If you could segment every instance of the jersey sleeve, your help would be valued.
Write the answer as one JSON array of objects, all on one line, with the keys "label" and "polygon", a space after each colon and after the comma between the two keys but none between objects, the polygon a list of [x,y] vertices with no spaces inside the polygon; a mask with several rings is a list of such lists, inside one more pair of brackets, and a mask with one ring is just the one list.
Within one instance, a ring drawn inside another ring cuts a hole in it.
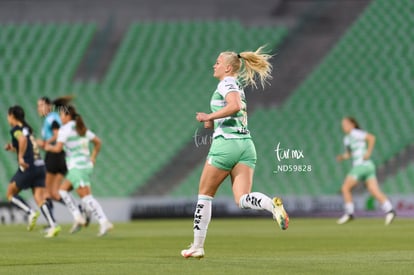
[{"label": "jersey sleeve", "polygon": [[59,129],[61,125],[61,121],[60,120],[59,115],[53,112],[52,112],[46,117],[45,121],[46,127],[47,127],[54,130],[55,129]]},{"label": "jersey sleeve", "polygon": [[365,140],[366,136],[367,136],[367,132],[364,131],[359,129],[353,129],[350,134],[352,137],[358,140]]},{"label": "jersey sleeve", "polygon": [[345,151],[347,152],[351,152],[349,137],[347,136],[345,136],[343,140],[344,148]]},{"label": "jersey sleeve", "polygon": [[349,139],[346,135],[343,139],[343,143],[345,147],[349,146]]},{"label": "jersey sleeve", "polygon": [[21,135],[22,137],[23,133],[21,129],[16,129],[14,130],[13,130],[11,134],[13,135],[11,136],[17,140]]},{"label": "jersey sleeve", "polygon": [[25,127],[22,129],[23,136],[24,135],[25,136],[29,136],[30,134],[30,132],[29,128]]},{"label": "jersey sleeve", "polygon": [[218,91],[223,98],[227,97],[226,96],[229,92],[233,92],[235,91],[240,93],[242,91],[234,78],[226,78],[220,82],[218,86]]},{"label": "jersey sleeve", "polygon": [[30,132],[28,128],[26,127],[22,127],[24,128],[18,129],[13,130],[12,135],[16,140],[21,136],[23,135],[24,136],[29,136],[30,134]]},{"label": "jersey sleeve", "polygon": [[88,129],[85,136],[89,139],[87,140],[91,140],[95,138],[96,137],[95,133],[94,133]]},{"label": "jersey sleeve", "polygon": [[52,130],[56,130],[60,128],[60,124],[55,120],[53,120],[53,122],[51,124],[51,128]]},{"label": "jersey sleeve", "polygon": [[65,143],[67,141],[68,137],[68,132],[64,130],[66,130],[67,129],[62,127],[62,128],[59,129],[57,138],[57,142]]}]

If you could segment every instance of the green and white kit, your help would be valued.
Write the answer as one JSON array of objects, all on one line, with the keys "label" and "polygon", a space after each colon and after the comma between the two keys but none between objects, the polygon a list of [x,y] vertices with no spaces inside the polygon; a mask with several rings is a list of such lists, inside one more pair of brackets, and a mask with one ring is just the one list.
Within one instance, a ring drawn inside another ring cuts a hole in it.
[{"label": "green and white kit", "polygon": [[213,94],[210,103],[211,111],[215,112],[226,106],[226,101],[225,99],[228,93],[233,92],[239,93],[242,101],[242,109],[238,112],[230,116],[214,120],[214,129],[213,140],[207,159],[209,164],[224,170],[230,170],[238,163],[242,163],[254,168],[257,160],[256,152],[254,144],[247,126],[247,108],[245,94],[240,84],[235,77],[227,77],[220,81],[217,88]]},{"label": "green and white kit", "polygon": [[353,129],[349,134],[344,137],[344,144],[348,152],[350,152],[353,166],[351,170],[348,175],[353,177],[358,180],[363,181],[376,177],[376,169],[375,165],[371,159],[364,160],[364,156],[367,150],[366,140],[367,132],[360,129]]},{"label": "green and white kit", "polygon": [[90,154],[89,145],[90,141],[95,138],[95,134],[91,131],[89,129],[84,136],[79,136],[76,130],[76,125],[75,121],[70,121],[62,126],[59,130],[58,135],[57,142],[61,142],[64,144],[64,148],[66,155],[66,162],[68,169],[68,173],[66,177],[72,184],[75,189],[85,186],[90,186],[91,182],[90,181],[91,175],[93,171],[93,164],[90,158]]}]

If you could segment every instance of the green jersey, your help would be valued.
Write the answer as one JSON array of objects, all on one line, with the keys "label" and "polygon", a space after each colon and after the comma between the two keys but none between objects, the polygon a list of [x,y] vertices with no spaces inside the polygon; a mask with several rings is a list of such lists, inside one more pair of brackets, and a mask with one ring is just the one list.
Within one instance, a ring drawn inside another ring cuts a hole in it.
[{"label": "green jersey", "polygon": [[354,166],[360,165],[364,165],[368,164],[372,162],[371,160],[364,160],[363,158],[367,150],[366,141],[365,141],[367,133],[364,131],[360,129],[353,129],[349,134],[344,137],[344,144],[346,148],[351,154],[353,165]]},{"label": "green jersey", "polygon": [[83,169],[89,169],[93,167],[93,164],[90,158],[89,142],[95,138],[95,134],[88,129],[84,136],[79,136],[76,130],[76,125],[75,121],[69,121],[60,128],[58,133],[57,142],[61,142],[64,144],[64,148],[66,155],[66,162],[69,171],[74,168]]},{"label": "green jersey", "polygon": [[220,136],[224,137],[226,139],[246,139],[251,138],[250,133],[247,127],[247,114],[246,107],[247,109],[245,94],[242,87],[238,82],[235,77],[226,77],[221,81],[220,81],[216,90],[213,94],[210,103],[211,111],[215,112],[221,109],[226,106],[226,95],[231,92],[238,92],[240,95],[242,103],[242,107],[240,111],[230,116],[214,120],[214,131],[213,138]]}]

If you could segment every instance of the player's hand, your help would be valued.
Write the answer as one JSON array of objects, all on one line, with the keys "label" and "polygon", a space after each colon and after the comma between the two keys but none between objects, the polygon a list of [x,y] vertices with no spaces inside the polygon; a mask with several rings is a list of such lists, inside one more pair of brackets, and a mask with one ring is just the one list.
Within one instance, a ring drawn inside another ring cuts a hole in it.
[{"label": "player's hand", "polygon": [[96,160],[96,158],[92,158],[92,156],[90,159],[93,165],[94,166],[95,166]]},{"label": "player's hand", "polygon": [[46,151],[51,151],[53,149],[53,145],[49,144],[50,143],[45,142],[43,149]]},{"label": "player's hand", "polygon": [[51,145],[46,143],[43,148],[45,151],[49,151],[51,146],[49,146]]},{"label": "player's hand", "polygon": [[336,158],[337,162],[341,162],[344,158],[343,159],[343,155],[338,155]]},{"label": "player's hand", "polygon": [[364,160],[369,160],[371,155],[369,152],[366,152],[364,156],[363,157]]},{"label": "player's hand", "polygon": [[5,145],[4,148],[6,151],[10,151],[14,149],[13,148],[12,144],[9,143]]},{"label": "player's hand", "polygon": [[25,162],[23,158],[19,158],[18,162],[20,167],[22,170],[23,171],[29,167],[30,166],[26,163]]},{"label": "player's hand", "polygon": [[196,115],[196,120],[198,120],[200,122],[205,122],[210,121],[209,114],[201,112],[197,112]]},{"label": "player's hand", "polygon": [[44,140],[38,139],[37,138],[36,142],[39,148],[40,148],[44,149],[46,145],[46,142]]},{"label": "player's hand", "polygon": [[205,121],[204,124],[204,128],[208,129],[212,129],[214,126],[214,122],[210,120],[209,121]]}]

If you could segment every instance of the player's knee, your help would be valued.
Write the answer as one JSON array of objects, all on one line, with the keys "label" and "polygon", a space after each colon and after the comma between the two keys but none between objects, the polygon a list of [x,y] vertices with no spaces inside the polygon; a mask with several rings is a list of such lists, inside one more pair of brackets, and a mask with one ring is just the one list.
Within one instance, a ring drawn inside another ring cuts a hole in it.
[{"label": "player's knee", "polygon": [[56,192],[51,194],[50,198],[54,200],[58,200],[56,201],[60,200],[61,197],[58,191],[56,191]]},{"label": "player's knee", "polygon": [[10,202],[13,196],[13,194],[10,190],[9,188],[6,193],[6,197],[9,202]]},{"label": "player's knee", "polygon": [[91,195],[91,191],[89,187],[87,186],[83,187],[81,187],[76,190],[78,195],[82,198],[86,196]]},{"label": "player's knee", "polygon": [[9,186],[6,193],[7,200],[10,202],[12,200],[13,196],[17,194],[15,191],[15,189],[11,186],[13,185],[9,185]]}]

